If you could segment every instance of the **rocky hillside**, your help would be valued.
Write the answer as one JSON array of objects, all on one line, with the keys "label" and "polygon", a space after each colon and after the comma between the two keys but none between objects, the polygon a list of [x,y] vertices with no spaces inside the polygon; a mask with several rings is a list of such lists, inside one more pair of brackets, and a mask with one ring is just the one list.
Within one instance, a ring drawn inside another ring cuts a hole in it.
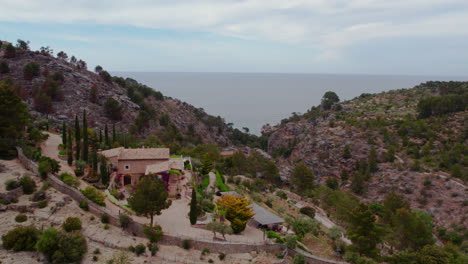
[{"label": "rocky hillside", "polygon": [[[29,105],[33,115],[42,118],[48,118],[58,125],[63,121],[72,123],[76,114],[81,114],[85,109],[89,115],[87,120],[92,128],[104,128],[105,124],[111,125],[115,124],[120,131],[129,131],[142,137],[156,133],[160,139],[166,143],[162,138],[176,138],[179,142],[200,143],[214,143],[226,145],[231,142],[228,136],[232,132],[232,128],[226,125],[221,118],[208,115],[203,110],[176,99],[165,97],[149,88],[130,79],[112,78],[107,72],[100,69],[96,72],[92,72],[86,69],[86,63],[74,58],[68,59],[66,54],[61,52],[58,57],[53,57],[47,48],[41,52],[17,48],[13,54],[8,53],[4,44],[0,51],[0,80],[7,80],[13,82],[18,92]],[[128,94],[131,88],[132,94]]]},{"label": "rocky hillside", "polygon": [[[337,103],[325,110],[324,104],[318,107],[314,107],[302,116],[293,116],[274,127],[265,127],[264,131],[268,136],[268,152],[277,159],[283,179],[289,178],[295,164],[301,161],[314,171],[317,182],[324,184],[328,182],[331,187],[333,182],[338,182],[339,188],[350,189],[367,202],[381,202],[389,191],[395,191],[404,195],[414,209],[421,209],[431,213],[438,225],[448,226],[452,224],[467,226],[467,189],[465,184],[467,180],[467,121],[468,117],[466,109],[467,101],[468,83],[450,82],[429,82],[410,89],[398,90],[373,95],[365,94],[350,101]],[[423,114],[425,103],[434,109],[427,114]],[[457,102],[461,105],[457,108],[451,109]]]}]

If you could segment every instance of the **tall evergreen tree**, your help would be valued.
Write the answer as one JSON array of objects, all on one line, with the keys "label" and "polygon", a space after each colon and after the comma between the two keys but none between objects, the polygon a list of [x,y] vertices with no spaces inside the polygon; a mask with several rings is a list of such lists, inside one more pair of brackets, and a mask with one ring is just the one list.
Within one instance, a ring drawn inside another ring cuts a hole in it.
[{"label": "tall evergreen tree", "polygon": [[98,171],[98,163],[97,148],[96,144],[92,144],[91,163],[92,161],[91,165],[93,170],[93,173],[97,173]]},{"label": "tall evergreen tree", "polygon": [[297,187],[300,191],[304,191],[312,189],[315,185],[314,182],[315,178],[313,172],[302,162],[298,163],[293,170],[292,175],[292,181]]},{"label": "tall evergreen tree", "polygon": [[349,226],[347,231],[347,235],[353,243],[352,248],[360,254],[372,257],[377,256],[378,252],[377,245],[381,240],[382,236],[382,231],[380,227],[376,224],[374,215],[370,209],[366,204],[360,203],[355,209],[350,212]]},{"label": "tall evergreen tree", "polygon": [[68,132],[67,130],[65,121],[63,121],[62,128],[62,143],[65,147],[66,146],[68,142],[67,139],[67,132]]},{"label": "tall evergreen tree", "polygon": [[86,112],[84,109],[83,114],[83,143],[82,160],[85,160],[83,161],[88,162],[88,147],[89,149],[88,142],[88,128],[86,116]]},{"label": "tall evergreen tree", "polygon": [[76,151],[75,155],[76,153],[75,159],[78,160],[79,160],[81,156],[80,155],[81,137],[80,134],[80,127],[78,117],[76,114],[75,119],[75,137]]},{"label": "tall evergreen tree", "polygon": [[109,138],[108,131],[108,127],[106,123],[105,125],[105,132],[104,130],[105,143],[107,147],[110,147]]},{"label": "tall evergreen tree", "polygon": [[193,188],[192,191],[192,198],[190,204],[190,211],[189,215],[190,219],[190,223],[193,225],[196,224],[197,220],[198,212],[197,201],[196,197],[197,197],[195,188]]},{"label": "tall evergreen tree", "polygon": [[102,184],[107,185],[109,180],[109,175],[107,165],[107,161],[105,157],[101,155],[100,155],[99,159],[100,163],[100,170],[101,180]]},{"label": "tall evergreen tree", "polygon": [[72,140],[72,135],[71,130],[69,127],[67,133],[68,131],[67,144],[67,162],[69,166],[71,166],[73,162],[73,157]]},{"label": "tall evergreen tree", "polygon": [[113,124],[112,133],[112,144],[116,142],[116,136],[115,123]]}]

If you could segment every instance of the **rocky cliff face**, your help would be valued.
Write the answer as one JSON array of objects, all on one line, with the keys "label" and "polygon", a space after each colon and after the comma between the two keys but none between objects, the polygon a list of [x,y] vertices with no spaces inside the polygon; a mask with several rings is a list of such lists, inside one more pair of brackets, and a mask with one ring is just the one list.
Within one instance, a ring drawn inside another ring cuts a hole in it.
[{"label": "rocky cliff face", "polygon": [[[129,98],[126,88],[112,81],[105,81],[99,74],[80,68],[66,60],[56,58],[46,53],[27,51],[19,51],[14,58],[0,58],[4,62],[8,65],[9,71],[0,74],[0,80],[11,80],[23,98],[29,105],[33,115],[43,118],[47,118],[57,123],[73,121],[76,114],[81,114],[85,109],[89,115],[88,121],[91,128],[103,128],[105,124],[111,125],[115,123],[118,128],[127,132],[135,122],[141,107]],[[160,116],[167,115],[170,121],[182,135],[190,134],[205,143],[214,143],[225,145],[230,143],[227,136],[229,128],[220,118],[210,116],[200,109],[176,99],[166,98],[160,101],[147,96],[145,103],[151,106],[156,110],[142,129],[138,133],[143,137],[167,129],[158,121]],[[48,76],[52,76],[55,73],[61,73],[64,77],[59,86],[62,94],[61,99],[52,101],[52,111],[47,113],[36,111],[34,105],[34,90],[43,87]],[[112,98],[119,102],[122,108],[122,118],[118,120],[112,120],[105,114],[104,103],[108,98]],[[32,61],[40,66],[40,74],[30,80],[24,77],[24,66]],[[94,104],[90,99],[92,86],[97,86],[97,96]],[[221,120],[215,124],[208,122],[210,120]]]},{"label": "rocky cliff face", "polygon": [[[467,188],[462,178],[466,178],[466,129],[467,111],[458,112],[441,117],[435,117],[423,120],[417,118],[417,104],[421,98],[440,95],[438,87],[444,83],[428,83],[411,89],[394,91],[373,95],[364,95],[353,100],[341,103],[334,110],[326,111],[313,109],[303,116],[293,117],[274,127],[269,126],[268,152],[274,156],[279,164],[282,178],[288,179],[295,164],[301,160],[314,171],[317,183],[325,184],[327,178],[336,178],[340,184],[340,188],[352,189],[353,174],[356,170],[356,164],[369,159],[371,148],[375,149],[378,162],[378,170],[370,174],[370,178],[365,183],[364,193],[359,195],[360,199],[370,202],[382,202],[388,192],[393,191],[400,193],[409,201],[414,209],[422,209],[432,214],[437,224],[447,226],[454,224],[466,226],[468,224],[466,203],[467,199]],[[451,168],[461,168],[460,178],[450,177]],[[393,163],[387,160],[388,153],[392,148],[395,152]],[[450,168],[442,163],[454,156],[454,160]],[[341,175],[344,170],[349,173],[349,181],[342,180]],[[350,149],[350,157],[343,156],[346,146]],[[458,153],[453,149],[461,149]]]}]

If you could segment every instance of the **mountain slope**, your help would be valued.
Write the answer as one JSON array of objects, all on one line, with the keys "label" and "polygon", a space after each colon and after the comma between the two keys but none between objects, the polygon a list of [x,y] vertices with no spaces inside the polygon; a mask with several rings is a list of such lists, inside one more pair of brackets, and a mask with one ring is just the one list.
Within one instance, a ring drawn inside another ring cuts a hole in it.
[{"label": "mountain slope", "polygon": [[[468,116],[466,112],[468,83],[450,82],[428,82],[411,89],[397,90],[374,95],[364,94],[350,101],[334,104],[330,110],[324,110],[324,105],[310,110],[302,116],[293,116],[274,127],[264,128],[268,135],[268,152],[275,157],[280,165],[283,179],[290,177],[293,167],[297,162],[302,161],[313,170],[317,181],[324,184],[330,179],[337,179],[341,188],[350,189],[366,201],[381,202],[387,193],[393,190],[404,195],[414,209],[421,209],[431,213],[434,217],[436,224],[447,226],[451,224],[466,226],[468,222],[465,216],[467,212],[466,205],[467,198],[465,181],[467,180],[467,163],[466,158],[468,138],[466,125]],[[419,118],[424,105],[420,101],[429,102],[435,114],[425,118]],[[462,107],[451,111],[450,105],[455,96]],[[439,114],[438,109],[447,109],[451,113]]]},{"label": "mountain slope", "polygon": [[[69,60],[61,52],[58,58],[54,57],[47,51],[39,52],[17,49],[15,56],[8,56],[3,48],[0,53],[2,68],[0,72],[0,80],[9,80],[13,82],[18,92],[29,105],[33,115],[42,118],[48,118],[58,125],[63,121],[71,123],[76,114],[80,115],[84,109],[89,114],[88,119],[91,128],[104,128],[105,124],[111,125],[115,124],[120,131],[129,131],[144,137],[155,133],[166,143],[162,138],[175,138],[180,142],[187,142],[191,144],[202,143],[216,143],[222,145],[227,145],[231,142],[228,136],[233,130],[230,126],[226,125],[223,119],[206,114],[203,110],[176,99],[164,97],[159,93],[130,79],[111,78],[109,74],[101,69],[96,73],[86,70],[86,63],[73,58]],[[106,113],[106,101],[110,98],[114,98],[120,110],[118,114]],[[133,94],[129,96],[129,86],[133,87]]]}]

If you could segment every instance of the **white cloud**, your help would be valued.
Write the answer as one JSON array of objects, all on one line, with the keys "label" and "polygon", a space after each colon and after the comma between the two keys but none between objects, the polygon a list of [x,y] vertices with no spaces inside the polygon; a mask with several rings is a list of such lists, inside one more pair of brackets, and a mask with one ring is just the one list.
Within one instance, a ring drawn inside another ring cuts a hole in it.
[{"label": "white cloud", "polygon": [[344,48],[377,38],[412,37],[468,36],[468,1],[464,0],[286,0],[232,0],[228,1],[212,0],[183,1],[179,0],[163,1],[138,0],[133,1],[113,0],[78,0],[74,1],[58,0],[0,0],[0,21],[12,21],[42,23],[86,23],[130,25],[141,27],[207,32],[249,39],[290,43],[316,49],[322,52],[317,59],[338,59]]}]

